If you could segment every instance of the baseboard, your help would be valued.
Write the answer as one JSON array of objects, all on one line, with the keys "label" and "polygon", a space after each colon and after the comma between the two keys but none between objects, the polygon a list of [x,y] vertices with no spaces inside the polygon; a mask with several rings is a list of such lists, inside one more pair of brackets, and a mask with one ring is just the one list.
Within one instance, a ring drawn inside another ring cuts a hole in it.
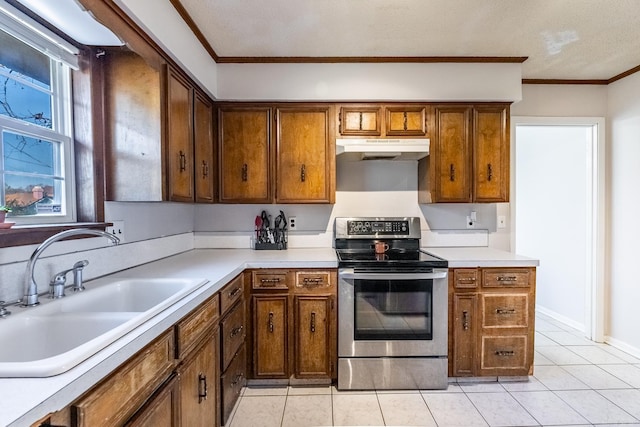
[{"label": "baseboard", "polygon": [[605,342],[610,345],[635,357],[640,359],[640,348],[635,347],[628,344],[622,341],[616,339],[609,336],[605,336]]},{"label": "baseboard", "polygon": [[556,312],[548,309],[539,305],[536,305],[536,311],[551,318],[575,329],[587,335],[586,332],[585,325],[575,321],[575,320],[571,319]]}]

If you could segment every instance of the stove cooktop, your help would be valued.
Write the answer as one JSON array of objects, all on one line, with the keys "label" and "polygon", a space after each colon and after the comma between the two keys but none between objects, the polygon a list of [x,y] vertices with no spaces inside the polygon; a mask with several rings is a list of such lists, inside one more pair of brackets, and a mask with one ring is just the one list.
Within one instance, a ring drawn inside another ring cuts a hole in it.
[{"label": "stove cooktop", "polygon": [[422,250],[397,250],[391,249],[384,253],[380,254],[370,250],[348,249],[336,249],[340,267],[347,267],[384,266],[385,264],[421,267],[448,268],[448,262],[443,259]]}]

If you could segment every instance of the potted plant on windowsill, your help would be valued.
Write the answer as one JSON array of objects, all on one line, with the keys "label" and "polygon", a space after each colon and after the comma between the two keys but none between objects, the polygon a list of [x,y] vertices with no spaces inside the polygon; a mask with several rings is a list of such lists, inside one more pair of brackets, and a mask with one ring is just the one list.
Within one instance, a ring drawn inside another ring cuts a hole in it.
[{"label": "potted plant on windowsill", "polygon": [[9,212],[11,212],[11,209],[6,206],[0,206],[0,223],[4,223],[5,221],[6,214]]}]

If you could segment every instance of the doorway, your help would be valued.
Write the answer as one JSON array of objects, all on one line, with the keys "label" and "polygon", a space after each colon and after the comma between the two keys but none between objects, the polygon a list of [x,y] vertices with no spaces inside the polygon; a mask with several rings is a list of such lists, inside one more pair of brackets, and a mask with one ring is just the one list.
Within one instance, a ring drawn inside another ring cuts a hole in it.
[{"label": "doorway", "polygon": [[513,215],[512,246],[514,252],[540,259],[540,265],[537,270],[536,309],[584,332],[587,338],[597,341],[604,340],[604,270],[604,120],[599,118],[541,118],[513,117],[513,146],[512,162],[515,166],[512,175],[514,194],[510,201]]}]

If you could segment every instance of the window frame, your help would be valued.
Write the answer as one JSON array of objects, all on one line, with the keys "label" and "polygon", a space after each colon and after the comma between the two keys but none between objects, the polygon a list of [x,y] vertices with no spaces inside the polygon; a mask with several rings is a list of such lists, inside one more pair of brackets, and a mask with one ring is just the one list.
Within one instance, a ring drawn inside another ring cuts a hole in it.
[{"label": "window frame", "polygon": [[[51,129],[0,114],[0,143],[4,131],[10,131],[30,137],[40,138],[50,141],[60,143],[61,156],[56,160],[60,163],[63,180],[63,195],[65,207],[65,215],[10,216],[10,220],[18,225],[39,225],[75,222],[77,218],[75,166],[74,138],[73,133],[73,100],[71,67],[66,63],[42,50],[37,46],[26,42],[9,27],[3,26],[2,31],[37,50],[49,58],[51,82],[51,103],[52,125]],[[0,176],[0,180],[2,199],[4,205],[4,177]],[[2,73],[2,74],[21,83],[21,79]],[[31,38],[42,37],[32,30]],[[26,26],[23,31],[30,30]],[[32,86],[27,81],[23,83]],[[0,154],[3,149],[0,145]]]}]

